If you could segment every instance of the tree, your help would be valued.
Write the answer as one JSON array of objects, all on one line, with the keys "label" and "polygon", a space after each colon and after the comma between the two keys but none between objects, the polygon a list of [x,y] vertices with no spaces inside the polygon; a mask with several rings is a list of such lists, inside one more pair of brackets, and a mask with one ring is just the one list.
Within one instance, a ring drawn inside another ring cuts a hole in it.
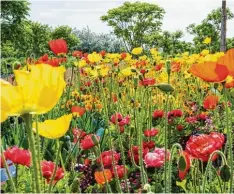
[{"label": "tree", "polygon": [[81,30],[76,30],[74,31],[79,38],[81,43],[76,47],[77,50],[81,50],[84,52],[88,52],[90,53],[96,51],[96,52],[100,52],[101,50],[105,50],[108,52],[121,52],[123,46],[122,42],[116,39],[116,37],[111,34],[97,34],[93,32],[92,32],[88,27]]},{"label": "tree", "polygon": [[131,3],[126,1],[122,6],[112,9],[108,11],[107,15],[101,16],[101,20],[105,22],[110,26],[113,27],[114,33],[118,38],[122,38],[124,42],[127,49],[130,50],[135,47],[142,46],[146,43],[147,36],[150,36],[153,32],[161,30],[162,22],[163,17],[165,12],[164,9],[155,4],[151,4],[142,2],[137,2]]},{"label": "tree", "polygon": [[[220,8],[215,10],[214,10],[210,13],[208,15],[202,22],[202,23],[197,25],[193,23],[194,24],[190,24],[187,28],[187,31],[192,35],[194,36],[193,40],[194,44],[197,49],[197,52],[200,52],[201,50],[206,48],[206,45],[202,44],[203,40],[207,37],[211,37],[212,41],[210,47],[211,51],[219,51],[220,45],[221,25],[222,13]],[[232,12],[227,7],[227,20],[232,19],[234,16]]]},{"label": "tree", "polygon": [[74,33],[72,28],[68,26],[59,26],[53,30],[52,33],[52,39],[58,39],[62,38],[67,41],[68,46],[70,49],[71,50],[79,44],[79,39],[75,33]]},{"label": "tree", "polygon": [[22,28],[22,22],[25,20],[29,13],[29,2],[27,1],[1,1],[1,37],[2,43],[6,43],[7,41],[11,41],[15,42],[21,38]]}]

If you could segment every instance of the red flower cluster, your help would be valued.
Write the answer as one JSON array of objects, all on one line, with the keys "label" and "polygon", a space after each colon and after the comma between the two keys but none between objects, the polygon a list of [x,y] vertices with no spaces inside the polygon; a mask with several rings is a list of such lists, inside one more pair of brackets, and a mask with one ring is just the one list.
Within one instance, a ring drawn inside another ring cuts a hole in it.
[{"label": "red flower cluster", "polygon": [[[52,177],[55,166],[55,163],[50,161],[42,161],[41,163],[42,175],[47,181],[47,183],[49,183]],[[58,167],[55,175],[53,183],[55,184],[58,181],[64,177],[64,172],[63,168]]]},{"label": "red flower cluster", "polygon": [[4,152],[5,159],[8,160],[12,161],[15,164],[19,164],[25,166],[30,167],[31,163],[31,152],[28,150],[21,149],[16,146],[9,148],[5,151]]},{"label": "red flower cluster", "polygon": [[83,56],[83,55],[82,51],[77,51],[77,50],[73,52],[72,55],[74,57],[82,58]]},{"label": "red flower cluster", "polygon": [[152,137],[156,136],[159,132],[159,129],[153,128],[149,129],[148,129],[144,131],[144,135],[147,137]]},{"label": "red flower cluster", "polygon": [[[139,147],[137,146],[132,146],[132,153],[134,160],[136,164],[139,164]],[[143,151],[143,157],[145,157],[145,156],[149,151],[148,147],[147,149],[146,147]],[[129,149],[128,154],[131,159],[132,159],[131,156],[131,152]]]},{"label": "red flower cluster", "polygon": [[126,117],[123,117],[121,113],[116,113],[111,116],[111,120],[110,120],[113,124],[117,125],[115,124],[118,124],[120,128],[120,132],[123,133],[124,131],[124,126],[129,124],[130,122],[130,116],[127,115]]},{"label": "red flower cluster", "polygon": [[[160,168],[164,163],[165,161],[165,149],[163,148],[154,148],[156,149],[152,152],[147,153],[144,157],[144,161],[147,168],[150,167]],[[169,160],[170,156],[170,152],[168,151],[166,151],[166,159]]]},{"label": "red flower cluster", "polygon": [[63,39],[55,39],[57,40],[53,40],[49,41],[49,44],[50,48],[54,54],[58,55],[61,54],[66,54],[68,50],[66,41]]},{"label": "red flower cluster", "polygon": [[152,117],[155,119],[160,118],[162,118],[164,115],[164,111],[162,110],[155,110],[153,113]]},{"label": "red flower cluster", "polygon": [[168,118],[175,117],[182,117],[183,113],[181,110],[177,109],[173,110],[169,112],[168,113]]},{"label": "red flower cluster", "polygon": [[118,162],[120,158],[120,154],[114,151],[108,150],[110,151],[105,151],[101,153],[101,156],[97,159],[97,163],[101,164],[99,163],[101,163],[101,158],[104,166],[104,167],[108,167],[112,166],[112,153],[114,158],[115,163],[119,163]]},{"label": "red flower cluster", "polygon": [[39,58],[38,61],[35,62],[35,64],[46,64],[50,65],[54,67],[58,67],[61,63],[65,62],[68,60],[64,57],[60,58],[49,58],[47,54],[45,54]]},{"label": "red flower cluster", "polygon": [[[199,159],[205,162],[207,162],[211,154],[216,150],[220,150],[222,147],[224,143],[224,135],[220,133],[214,132],[212,132],[208,135],[204,134],[197,136],[191,136],[189,140],[187,142],[185,151],[189,153],[192,156],[197,159]],[[217,159],[217,155],[214,155],[213,159],[212,157],[212,161],[216,160]]]},{"label": "red flower cluster", "polygon": [[151,140],[147,142],[143,142],[143,149],[147,149],[148,147],[149,150],[155,147],[155,145],[154,141]]}]

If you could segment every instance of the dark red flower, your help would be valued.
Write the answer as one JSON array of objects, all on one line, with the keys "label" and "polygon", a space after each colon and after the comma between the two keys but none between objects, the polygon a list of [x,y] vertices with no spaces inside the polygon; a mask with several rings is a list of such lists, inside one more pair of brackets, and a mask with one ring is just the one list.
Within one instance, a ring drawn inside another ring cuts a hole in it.
[{"label": "dark red flower", "polygon": [[218,97],[214,95],[210,95],[206,97],[203,102],[203,105],[206,110],[210,110],[211,108],[211,110],[215,109],[218,103]]},{"label": "dark red flower", "polygon": [[159,129],[153,128],[149,129],[148,129],[144,131],[144,135],[147,137],[152,137],[156,136],[159,132]]},{"label": "dark red flower", "polygon": [[155,147],[155,142],[151,140],[147,142],[143,142],[143,147],[144,149],[148,148],[149,150]]},{"label": "dark red flower", "polygon": [[[137,165],[139,162],[139,147],[137,146],[132,146],[132,153],[134,160],[136,163]],[[150,149],[146,148],[142,150],[143,154],[143,158],[149,151],[149,150]],[[129,149],[128,154],[128,155],[132,160],[131,156],[131,152]]]},{"label": "dark red flower", "polygon": [[184,126],[180,124],[178,126],[177,124],[177,129],[178,131],[182,131],[184,128]]},{"label": "dark red flower", "polygon": [[[55,163],[50,161],[42,161],[41,164],[42,175],[47,181],[47,183],[49,183],[52,177],[55,166]],[[55,184],[58,181],[64,177],[64,172],[63,168],[58,167],[55,175],[53,183]]]},{"label": "dark red flower", "polygon": [[85,136],[80,142],[81,142],[80,145],[80,146],[83,150],[87,150],[93,148],[98,142],[94,142],[93,138],[94,139],[95,137],[97,141],[99,141],[100,137],[96,135],[92,134],[89,134]]},{"label": "dark red flower", "polygon": [[112,155],[113,153],[114,160],[116,164],[117,164],[120,158],[120,154],[114,151],[108,150],[110,151],[105,151],[101,153],[101,156],[97,159],[97,163],[99,163],[100,165],[101,161],[101,157],[102,159],[102,160],[104,167],[108,167],[112,166]]},{"label": "dark red flower", "polygon": [[[147,168],[150,167],[160,168],[164,163],[165,161],[165,149],[163,148],[155,148],[155,149],[152,153],[150,152],[145,155],[144,160],[145,164]],[[170,157],[170,153],[167,149],[166,153],[166,157],[168,161]]]},{"label": "dark red flower", "polygon": [[[117,172],[118,178],[120,179],[124,177],[124,175],[128,173],[128,169],[123,165],[115,165],[115,168]],[[114,172],[114,168],[112,166],[112,170],[111,170],[113,177],[115,176]]]},{"label": "dark red flower", "polygon": [[203,120],[203,121],[207,119],[207,114],[203,113],[199,113],[201,114],[197,115],[198,120]]},{"label": "dark red flower", "polygon": [[156,110],[152,113],[154,114],[152,115],[154,119],[161,118],[164,116],[164,111],[162,110]]},{"label": "dark red flower", "polygon": [[50,48],[54,54],[58,55],[61,54],[66,54],[68,50],[66,41],[63,39],[55,39],[57,40],[53,40],[49,41],[49,44]]},{"label": "dark red flower", "polygon": [[10,160],[15,164],[19,164],[25,166],[30,167],[31,163],[31,152],[28,150],[21,149],[16,146],[9,148],[4,152],[4,155],[6,160]]},{"label": "dark red flower", "polygon": [[[212,153],[216,150],[220,150],[222,147],[224,143],[224,135],[220,133],[214,132],[213,132],[208,135],[204,134],[203,134],[196,136],[191,136],[187,142],[185,151],[187,152],[195,158],[199,159],[205,162],[207,162],[211,154]],[[214,156],[212,159],[212,161],[216,160],[217,156],[218,155],[214,155]]]}]

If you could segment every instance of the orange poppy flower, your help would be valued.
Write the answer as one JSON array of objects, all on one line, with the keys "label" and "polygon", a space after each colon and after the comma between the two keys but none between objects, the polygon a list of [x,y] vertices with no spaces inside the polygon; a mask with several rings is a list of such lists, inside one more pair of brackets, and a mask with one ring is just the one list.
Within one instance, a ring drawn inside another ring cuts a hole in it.
[{"label": "orange poppy flower", "polygon": [[95,179],[98,184],[106,184],[104,183],[108,182],[112,180],[112,174],[110,170],[109,169],[105,169],[102,171],[97,171],[94,173]]},{"label": "orange poppy flower", "polygon": [[71,112],[76,115],[78,116],[82,116],[86,111],[87,110],[83,107],[76,106],[72,106],[71,108]]},{"label": "orange poppy flower", "polygon": [[224,81],[227,77],[228,75],[233,76],[234,76],[234,48],[229,50],[228,49],[227,53],[216,62],[206,62],[199,64],[195,64],[190,67],[189,71],[194,75],[208,82],[220,82]]},{"label": "orange poppy flower", "polygon": [[207,96],[204,100],[203,105],[206,110],[213,109],[215,109],[218,103],[218,97],[214,95],[211,95]]}]

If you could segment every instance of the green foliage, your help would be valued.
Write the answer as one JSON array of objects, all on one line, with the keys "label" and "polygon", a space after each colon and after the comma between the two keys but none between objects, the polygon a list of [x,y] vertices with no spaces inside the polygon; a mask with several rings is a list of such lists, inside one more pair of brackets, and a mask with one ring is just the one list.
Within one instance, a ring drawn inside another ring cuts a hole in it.
[{"label": "green foliage", "polygon": [[93,32],[92,32],[88,27],[81,30],[75,30],[76,35],[78,36],[81,42],[81,44],[76,47],[77,50],[81,50],[84,52],[90,52],[88,53],[95,52],[93,51],[99,52],[102,50],[104,50],[108,52],[119,52],[123,49],[121,48],[124,47],[121,41],[117,40],[116,37],[111,34],[97,34]]},{"label": "green foliage", "polygon": [[[190,24],[187,28],[187,31],[192,35],[194,36],[193,41],[197,52],[200,52],[201,50],[206,48],[206,46],[207,45],[203,44],[203,40],[207,37],[211,37],[212,41],[210,45],[210,48],[212,52],[217,51],[219,51],[220,44],[221,26],[221,8],[214,10],[210,13],[207,16],[201,23],[197,25],[193,23],[194,24]],[[231,10],[227,8],[227,20],[234,18],[234,14],[231,11]]]},{"label": "green foliage", "polygon": [[126,1],[122,6],[109,10],[107,14],[101,17],[101,20],[105,22],[110,26],[113,27],[114,33],[118,38],[122,38],[124,42],[126,47],[130,50],[135,47],[142,46],[146,43],[145,39],[154,32],[161,30],[162,22],[163,17],[165,12],[163,8],[159,7],[158,5],[141,2],[137,2],[131,3]]},{"label": "green foliage", "polygon": [[79,39],[73,31],[71,27],[67,26],[60,26],[56,28],[55,28],[52,33],[51,35],[52,39],[57,39],[64,38],[62,39],[66,40],[66,41],[68,45],[68,47],[71,51],[71,49],[79,44]]}]

